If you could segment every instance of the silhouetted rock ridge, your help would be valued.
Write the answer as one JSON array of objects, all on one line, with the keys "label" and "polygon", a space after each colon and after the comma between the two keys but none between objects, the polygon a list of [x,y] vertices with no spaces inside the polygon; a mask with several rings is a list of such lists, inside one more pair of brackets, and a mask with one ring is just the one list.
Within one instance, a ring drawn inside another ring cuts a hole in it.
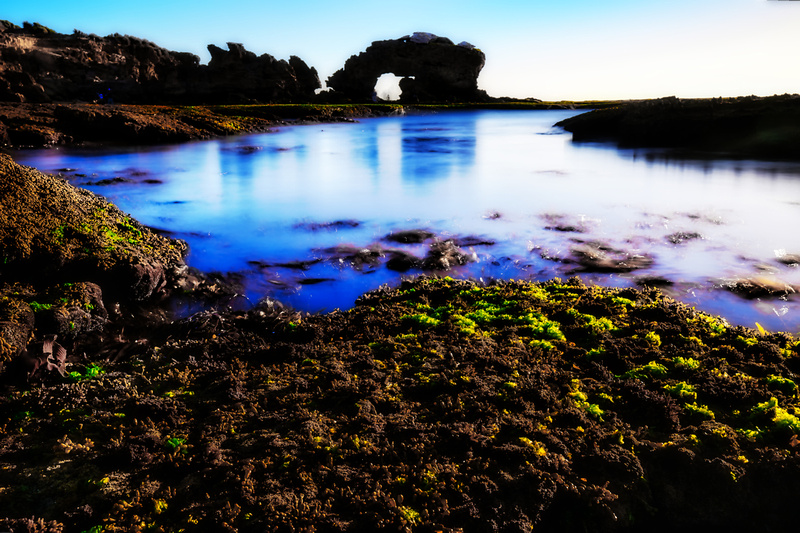
[{"label": "silhouetted rock ridge", "polygon": [[228,51],[209,45],[212,58],[209,65],[201,65],[199,57],[189,53],[169,51],[143,39],[115,34],[105,37],[85,34],[76,30],[72,35],[60,34],[39,24],[26,24],[21,28],[6,21],[0,21],[0,102],[32,102],[113,101],[119,103],[246,103],[309,100],[321,85],[316,70],[307,66],[300,58],[292,56],[289,61],[279,60],[267,54],[257,56],[237,43],[228,43]]}]

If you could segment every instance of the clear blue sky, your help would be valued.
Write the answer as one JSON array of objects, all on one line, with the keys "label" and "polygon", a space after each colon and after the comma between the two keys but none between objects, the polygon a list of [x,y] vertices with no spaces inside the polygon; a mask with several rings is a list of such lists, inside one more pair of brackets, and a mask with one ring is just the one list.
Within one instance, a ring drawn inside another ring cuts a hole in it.
[{"label": "clear blue sky", "polygon": [[478,83],[493,96],[534,97],[548,100],[634,98],[667,96],[698,97],[800,93],[800,1],[752,0],[500,0],[402,0],[397,2],[356,0],[238,0],[207,2],[200,0],[137,0],[128,2],[84,0],[1,0],[0,17],[21,25],[23,21],[39,22],[65,34],[75,29],[100,35],[119,33],[142,37],[168,49],[196,53],[204,63],[210,59],[205,46],[212,43],[224,48],[227,41],[240,42],[257,54],[268,53],[282,60],[296,54],[318,70],[323,80],[343,65],[348,57],[365,49],[374,40],[396,38],[421,30],[474,44],[486,53],[487,61]]}]

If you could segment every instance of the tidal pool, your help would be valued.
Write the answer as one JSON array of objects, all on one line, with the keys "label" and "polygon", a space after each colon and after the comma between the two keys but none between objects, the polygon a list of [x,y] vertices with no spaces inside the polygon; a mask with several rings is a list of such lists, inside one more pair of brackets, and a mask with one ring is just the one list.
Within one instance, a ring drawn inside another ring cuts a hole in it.
[{"label": "tidal pool", "polygon": [[[455,239],[470,261],[447,272],[452,277],[542,279],[579,275],[588,283],[627,287],[648,279],[670,284],[664,290],[678,299],[739,324],[795,333],[800,329],[800,307],[790,288],[800,285],[800,267],[789,259],[800,252],[800,163],[688,159],[653,150],[621,150],[606,144],[572,144],[571,135],[553,125],[576,111],[479,111],[412,114],[347,123],[288,126],[271,133],[176,145],[117,149],[53,149],[16,152],[16,160],[101,194],[144,223],[190,243],[189,264],[205,272],[237,273],[251,302],[268,296],[300,310],[319,311],[350,307],[361,293],[421,272],[419,266],[403,271],[387,268],[387,259],[405,254],[423,258],[435,240]],[[788,296],[745,300],[723,288],[740,279],[755,279],[787,287]],[[397,243],[386,239],[390,234],[415,228],[435,235],[422,243]],[[603,268],[610,263],[632,268]]]}]

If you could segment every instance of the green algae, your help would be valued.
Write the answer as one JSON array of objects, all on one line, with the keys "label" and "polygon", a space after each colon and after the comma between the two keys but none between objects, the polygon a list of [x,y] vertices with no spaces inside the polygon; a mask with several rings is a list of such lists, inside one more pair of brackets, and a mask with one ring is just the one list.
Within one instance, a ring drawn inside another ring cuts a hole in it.
[{"label": "green algae", "polygon": [[[341,520],[361,529],[455,530],[501,523],[536,523],[549,532],[566,512],[579,518],[575,530],[601,524],[606,532],[667,523],[679,511],[694,522],[708,519],[702,508],[736,514],[738,510],[713,496],[721,490],[730,501],[787,501],[758,478],[771,467],[793,473],[798,460],[791,438],[800,434],[797,418],[800,402],[790,387],[795,360],[780,354],[797,346],[790,335],[763,335],[738,327],[715,333],[696,312],[654,291],[587,287],[576,280],[535,283],[512,281],[488,285],[444,278],[424,278],[403,283],[398,289],[365,295],[352,310],[317,316],[231,313],[219,327],[202,315],[169,326],[138,359],[110,364],[99,378],[58,384],[58,388],[38,387],[0,399],[0,413],[33,413],[7,423],[3,438],[33,444],[41,487],[74,478],[110,480],[77,499],[96,510],[84,529],[100,522],[111,531],[145,526],[167,530],[300,530]],[[11,468],[1,479],[0,504],[15,500],[22,516],[40,516],[20,486],[27,473]],[[665,485],[703,504],[691,506],[686,498],[670,503],[660,492]],[[798,483],[775,469],[782,490],[792,493]],[[54,498],[53,519],[77,505]],[[65,399],[71,403],[60,419],[45,416]],[[90,472],[77,469],[77,462],[103,465]],[[734,350],[744,345],[760,354],[758,359]],[[645,340],[650,331],[660,339],[658,344]],[[547,497],[554,493],[571,495],[565,500]],[[63,464],[64,448],[74,462]],[[752,345],[738,342],[738,337],[756,340]],[[13,452],[0,449],[2,462]],[[692,319],[697,328],[683,328]]]}]

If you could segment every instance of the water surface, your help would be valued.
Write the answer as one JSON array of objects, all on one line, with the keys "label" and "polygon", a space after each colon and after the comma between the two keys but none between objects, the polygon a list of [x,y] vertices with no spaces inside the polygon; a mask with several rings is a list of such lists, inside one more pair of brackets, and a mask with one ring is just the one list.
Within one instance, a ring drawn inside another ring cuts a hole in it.
[{"label": "water surface", "polygon": [[57,149],[18,152],[15,157],[21,163],[60,175],[107,198],[148,226],[168,231],[190,243],[189,264],[204,271],[237,272],[243,276],[246,295],[253,303],[266,295],[303,310],[320,311],[351,307],[359,294],[420,270],[398,273],[380,264],[354,265],[343,251],[401,249],[424,257],[430,244],[403,245],[385,241],[387,234],[408,229],[426,229],[441,239],[473,237],[463,248],[474,261],[448,273],[456,277],[545,279],[574,275],[579,266],[571,261],[575,248],[598,246],[651,259],[651,266],[628,273],[578,273],[589,283],[626,287],[647,276],[671,281],[670,295],[739,324],[796,332],[800,327],[800,308],[793,298],[745,300],[720,288],[734,279],[759,277],[800,286],[800,270],[776,261],[781,256],[800,253],[797,223],[800,218],[800,165],[792,163],[682,159],[653,151],[620,150],[608,145],[571,143],[571,135],[552,126],[575,111],[469,111],[411,115],[363,120],[357,123],[293,126],[271,133],[159,147],[93,150]]}]

